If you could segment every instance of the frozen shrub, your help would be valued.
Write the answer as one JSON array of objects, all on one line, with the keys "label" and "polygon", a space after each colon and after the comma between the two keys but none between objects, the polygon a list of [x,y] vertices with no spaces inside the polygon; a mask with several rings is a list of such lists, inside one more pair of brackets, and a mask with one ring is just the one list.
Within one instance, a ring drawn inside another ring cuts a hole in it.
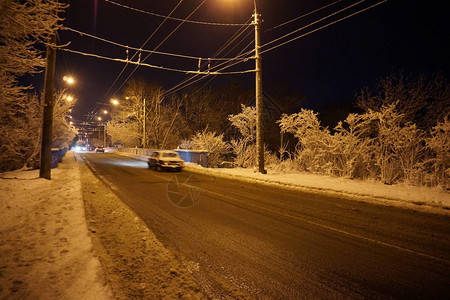
[{"label": "frozen shrub", "polygon": [[256,107],[250,107],[252,106],[246,107],[245,105],[241,105],[242,111],[241,113],[234,115],[229,115],[228,119],[232,124],[232,125],[238,129],[242,137],[242,141],[247,144],[251,143],[255,143],[256,139]]},{"label": "frozen shrub", "polygon": [[290,115],[283,114],[279,122],[282,132],[286,132],[293,133],[296,138],[298,138],[299,142],[294,160],[296,161],[297,168],[302,171],[307,171],[319,173],[332,173],[332,168],[329,163],[330,161],[330,152],[329,150],[332,142],[332,138],[328,129],[321,126],[316,114],[312,110],[300,109],[302,110],[298,113]]},{"label": "frozen shrub", "polygon": [[405,121],[403,115],[395,112],[395,104],[391,104],[387,106],[383,106],[379,112],[368,112],[374,115],[376,130],[376,136],[373,143],[374,153],[376,160],[376,164],[380,169],[380,176],[382,181],[387,184],[391,184],[402,178],[408,180],[413,173],[414,169],[418,167],[419,160],[423,150],[423,135],[414,124]]},{"label": "frozen shrub", "polygon": [[229,115],[228,119],[234,127],[236,127],[239,131],[241,136],[240,138],[231,140],[231,148],[236,156],[235,160],[235,164],[240,167],[251,167],[256,165],[256,108],[251,106],[247,107],[245,105],[241,105],[242,111],[241,113],[234,115]]},{"label": "frozen shrub", "polygon": [[217,167],[222,161],[223,156],[230,150],[229,144],[223,140],[223,134],[218,135],[214,132],[209,132],[204,130],[196,133],[194,137],[192,138],[191,143],[192,147],[199,149],[208,151],[208,165],[211,167]]},{"label": "frozen shrub", "polygon": [[431,165],[432,171],[433,171],[436,182],[444,188],[450,188],[450,122],[448,116],[447,116],[444,121],[439,123],[434,127],[432,128],[431,135],[426,141],[427,148],[432,151],[432,156],[428,161]]}]

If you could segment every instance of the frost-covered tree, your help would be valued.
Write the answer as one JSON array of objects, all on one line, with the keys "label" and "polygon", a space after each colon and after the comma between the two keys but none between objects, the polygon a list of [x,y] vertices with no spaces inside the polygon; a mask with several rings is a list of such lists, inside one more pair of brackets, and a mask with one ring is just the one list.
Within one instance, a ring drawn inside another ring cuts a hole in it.
[{"label": "frost-covered tree", "polygon": [[140,137],[138,128],[138,124],[135,122],[125,120],[123,121],[117,120],[114,118],[108,122],[106,127],[107,129],[107,134],[110,136],[113,143],[122,143],[126,147],[134,147],[138,146],[140,141]]},{"label": "frost-covered tree", "polygon": [[439,122],[431,131],[431,136],[426,140],[427,146],[432,151],[432,155],[427,162],[431,163],[431,167],[434,175],[436,179],[437,184],[439,184],[444,188],[450,188],[450,121],[448,116],[446,116],[443,122]]},{"label": "frost-covered tree", "polygon": [[331,165],[330,150],[332,146],[332,139],[329,130],[326,128],[322,127],[316,113],[311,110],[301,109],[300,113],[290,114],[292,115],[283,114],[279,122],[282,132],[288,132],[293,134],[299,140],[295,160],[297,163],[300,170],[323,173],[327,173],[331,174],[333,170],[333,166]]},{"label": "frost-covered tree", "polygon": [[[140,145],[145,144],[147,147],[160,149],[163,148],[172,148],[177,146],[181,139],[181,132],[184,127],[179,124],[181,122],[180,103],[178,99],[174,97],[166,100],[163,95],[163,90],[161,86],[154,84],[150,84],[141,79],[130,81],[124,91],[124,101],[114,111],[112,115],[112,120],[109,125],[110,133],[120,135],[112,139],[118,138],[125,144],[134,144],[133,140],[136,135],[140,138]],[[121,133],[129,132],[135,130],[127,142]],[[145,133],[146,142],[143,141],[144,119],[145,119]]]},{"label": "frost-covered tree", "polygon": [[242,109],[240,113],[236,114],[229,115],[228,119],[234,127],[238,129],[243,141],[246,143],[255,143],[256,139],[256,107],[250,106],[241,105],[241,109]]},{"label": "frost-covered tree", "polygon": [[197,132],[193,137],[191,141],[191,146],[195,149],[208,150],[208,165],[211,167],[217,167],[223,160],[223,156],[229,152],[230,148],[229,144],[223,140],[223,134],[217,134],[214,132],[210,132],[205,129],[205,130]]},{"label": "frost-covered tree", "polygon": [[53,147],[58,148],[63,148],[69,146],[75,136],[76,136],[77,132],[73,125],[70,124],[70,112],[77,100],[78,99],[73,98],[70,100],[68,100],[67,90],[62,90],[56,92],[54,97],[55,101],[53,113],[53,130],[52,128],[53,136]]},{"label": "frost-covered tree", "polygon": [[241,112],[237,114],[233,115],[229,115],[228,119],[231,123],[233,127],[237,128],[240,134],[240,137],[236,139],[230,140],[231,147],[236,156],[235,161],[235,165],[243,167],[251,167],[256,165],[256,107],[241,105]]},{"label": "frost-covered tree", "polygon": [[447,79],[443,75],[439,74],[428,76],[423,75],[415,77],[400,73],[391,75],[381,79],[374,89],[364,88],[358,97],[357,101],[357,105],[365,111],[378,111],[382,108],[395,103],[397,112],[403,115],[406,121],[416,124],[420,129],[429,131],[435,125],[437,121],[442,122],[444,118],[450,109],[450,86]]},{"label": "frost-covered tree", "polygon": [[380,169],[380,176],[382,181],[387,184],[391,184],[400,179],[410,180],[413,173],[420,159],[424,144],[422,132],[417,129],[416,125],[407,121],[404,115],[397,112],[395,103],[387,106],[383,106],[381,110],[377,112],[368,112],[374,115],[375,127],[374,137],[372,145],[376,164]]},{"label": "frost-covered tree", "polygon": [[48,41],[49,36],[55,32],[60,26],[57,14],[63,10],[65,6],[54,0],[39,1],[29,0],[0,0],[0,110],[0,170],[9,170],[34,166],[38,156],[41,113],[38,97],[28,93],[31,88],[30,86],[19,86],[18,77],[28,74],[40,72],[44,62],[43,54],[35,46]]},{"label": "frost-covered tree", "polygon": [[334,128],[335,132],[332,138],[332,145],[331,150],[333,154],[333,166],[335,171],[334,174],[341,176],[353,178],[365,178],[370,177],[371,173],[370,166],[372,154],[369,150],[372,142],[371,134],[373,133],[373,116],[370,114],[349,114],[345,120],[338,123],[338,125]]},{"label": "frost-covered tree", "polygon": [[32,94],[24,94],[12,101],[0,101],[0,171],[7,171],[17,169],[23,169],[36,167],[39,159],[41,125],[42,115],[41,108],[38,97]]}]

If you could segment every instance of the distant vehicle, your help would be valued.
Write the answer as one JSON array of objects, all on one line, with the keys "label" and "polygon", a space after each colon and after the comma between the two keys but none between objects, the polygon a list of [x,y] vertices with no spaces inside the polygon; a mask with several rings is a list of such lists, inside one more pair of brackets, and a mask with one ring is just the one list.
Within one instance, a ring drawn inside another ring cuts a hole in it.
[{"label": "distant vehicle", "polygon": [[100,146],[101,147],[98,147],[95,149],[96,153],[100,152],[104,153],[105,151],[104,152],[104,147]]},{"label": "distant vehicle", "polygon": [[152,153],[148,160],[148,167],[151,169],[155,169],[158,171],[167,170],[171,170],[180,171],[184,166],[184,161],[180,158],[178,153],[174,151],[168,150],[162,150],[160,151],[156,151]]}]

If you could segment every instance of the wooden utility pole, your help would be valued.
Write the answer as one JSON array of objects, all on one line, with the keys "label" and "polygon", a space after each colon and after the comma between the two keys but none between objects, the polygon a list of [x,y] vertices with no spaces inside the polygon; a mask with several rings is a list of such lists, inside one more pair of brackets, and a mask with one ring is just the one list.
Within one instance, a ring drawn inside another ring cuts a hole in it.
[{"label": "wooden utility pole", "polygon": [[262,59],[260,53],[260,25],[261,21],[260,16],[257,11],[255,2],[254,22],[255,28],[255,84],[255,97],[257,118],[256,121],[256,144],[258,171],[263,174],[267,173],[264,167],[264,144],[263,121],[263,101],[262,78]]},{"label": "wooden utility pole", "polygon": [[42,129],[41,155],[40,164],[40,170],[39,177],[51,180],[51,175],[52,153],[51,154],[53,135],[52,129],[53,119],[54,95],[54,80],[56,56],[56,50],[54,47],[56,44],[56,35],[52,35],[49,40],[46,50],[46,64],[44,88],[44,105]]}]

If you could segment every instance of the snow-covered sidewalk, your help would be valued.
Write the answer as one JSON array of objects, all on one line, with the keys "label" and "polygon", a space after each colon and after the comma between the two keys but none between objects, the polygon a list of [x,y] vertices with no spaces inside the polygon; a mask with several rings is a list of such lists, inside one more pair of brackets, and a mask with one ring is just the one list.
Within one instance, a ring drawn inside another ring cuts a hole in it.
[{"label": "snow-covered sidewalk", "polygon": [[93,256],[92,243],[88,233],[81,190],[80,176],[77,163],[72,152],[68,152],[57,169],[52,169],[52,180],[39,179],[39,170],[2,173],[0,181],[0,299],[112,299],[111,294],[102,276],[99,260]]}]

